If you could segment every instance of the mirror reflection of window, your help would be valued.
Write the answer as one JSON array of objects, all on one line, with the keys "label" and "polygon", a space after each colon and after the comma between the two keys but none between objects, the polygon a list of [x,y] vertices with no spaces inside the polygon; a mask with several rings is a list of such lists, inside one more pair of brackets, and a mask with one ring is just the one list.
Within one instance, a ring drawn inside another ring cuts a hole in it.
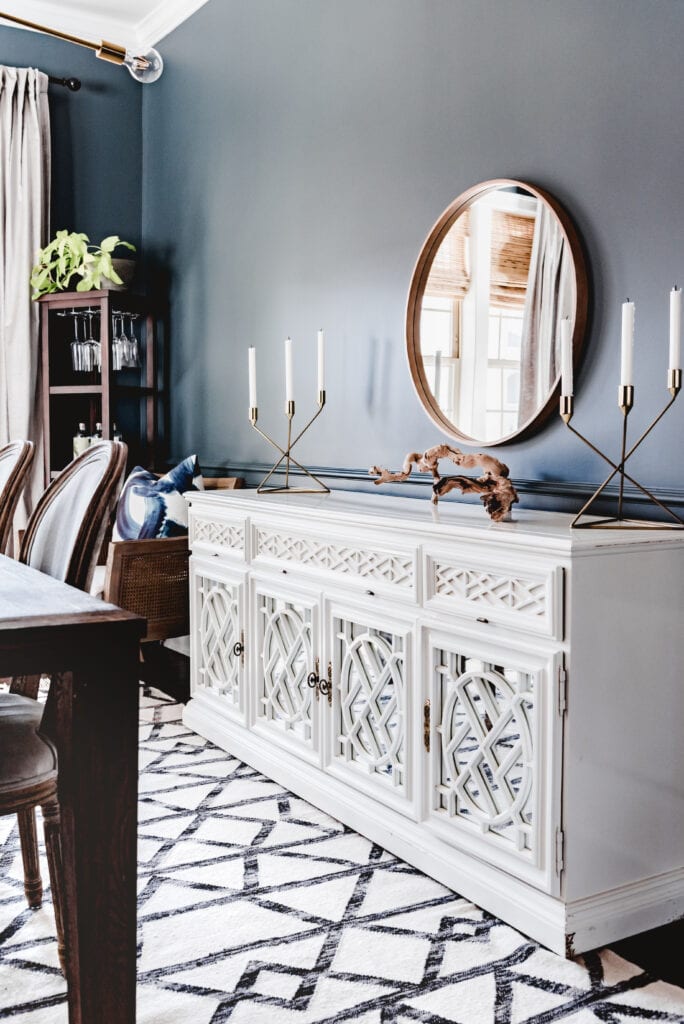
[{"label": "mirror reflection of window", "polygon": [[443,413],[464,433],[487,441],[513,434],[519,425],[522,345],[525,307],[539,200],[517,188],[501,188],[479,197],[468,210],[458,217],[443,238],[433,260],[424,293],[421,316],[421,350],[427,382]]},{"label": "mirror reflection of window", "polygon": [[460,300],[432,296],[424,300],[421,319],[421,331],[423,360],[429,386],[447,416],[455,415],[458,390],[458,356],[460,313]]},{"label": "mirror reflection of window", "polygon": [[469,188],[444,211],[423,246],[411,285],[406,321],[409,364],[418,395],[431,419],[454,438],[473,444],[501,444],[536,430],[552,411],[552,398],[559,379],[561,322],[568,316],[577,341],[583,337],[587,304],[587,279],[581,248],[567,215],[550,196],[522,182],[501,179]]},{"label": "mirror reflection of window", "polygon": [[520,365],[523,318],[523,309],[515,306],[490,306],[487,370],[486,414],[486,439],[495,439],[513,433],[518,424],[518,411],[520,391]]}]

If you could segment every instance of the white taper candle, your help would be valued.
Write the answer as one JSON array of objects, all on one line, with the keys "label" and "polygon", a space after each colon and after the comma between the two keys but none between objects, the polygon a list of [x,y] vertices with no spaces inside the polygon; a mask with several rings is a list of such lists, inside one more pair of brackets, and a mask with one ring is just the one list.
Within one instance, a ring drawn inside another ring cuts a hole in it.
[{"label": "white taper candle", "polygon": [[682,369],[681,356],[681,323],[682,291],[675,286],[670,293],[670,324],[669,347],[669,370]]},{"label": "white taper candle", "polygon": [[294,401],[293,384],[292,342],[291,338],[288,337],[285,341],[285,379],[286,401],[287,403]]},{"label": "white taper candle", "polygon": [[318,391],[319,393],[325,390],[325,364],[324,341],[324,333],[322,329],[318,331],[317,338],[318,372]]},{"label": "white taper candle", "polygon": [[623,387],[633,385],[633,354],[634,338],[635,304],[628,300],[622,304],[621,365],[621,375],[620,382]]},{"label": "white taper candle", "polygon": [[248,350],[249,372],[249,399],[250,409],[257,408],[256,374],[256,368],[255,347],[249,347]]},{"label": "white taper candle", "polygon": [[562,396],[571,396],[574,394],[573,371],[572,328],[570,317],[566,317],[561,320],[561,372],[562,376],[561,387],[561,392]]}]

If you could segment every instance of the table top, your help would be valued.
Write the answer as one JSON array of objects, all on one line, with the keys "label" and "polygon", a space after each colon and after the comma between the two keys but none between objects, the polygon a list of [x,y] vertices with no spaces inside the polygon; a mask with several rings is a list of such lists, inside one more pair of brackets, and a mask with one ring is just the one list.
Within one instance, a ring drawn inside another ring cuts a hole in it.
[{"label": "table top", "polygon": [[36,628],[73,626],[112,621],[138,623],[142,631],[145,621],[138,617],[5,556],[0,555],[0,633],[21,628]]},{"label": "table top", "polygon": [[413,535],[431,536],[436,539],[453,537],[458,533],[462,539],[479,540],[508,547],[532,545],[568,554],[587,553],[597,549],[618,551],[646,545],[671,548],[684,547],[684,531],[653,529],[645,522],[639,529],[571,529],[573,514],[514,508],[510,521],[496,523],[491,520],[479,502],[472,503],[444,497],[437,507],[431,504],[429,494],[421,498],[337,490],[327,494],[284,493],[276,494],[259,494],[253,488],[221,491],[192,491],[184,494],[189,503],[205,511],[209,508],[252,515],[273,512],[295,516],[304,530],[314,523],[319,526],[335,522],[356,525],[366,523]]}]

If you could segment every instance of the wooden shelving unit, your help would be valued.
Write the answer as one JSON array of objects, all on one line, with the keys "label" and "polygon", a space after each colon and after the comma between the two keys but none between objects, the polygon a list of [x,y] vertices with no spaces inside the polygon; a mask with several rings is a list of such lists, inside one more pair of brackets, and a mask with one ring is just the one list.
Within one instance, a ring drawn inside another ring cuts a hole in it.
[{"label": "wooden shelving unit", "polygon": [[[156,332],[157,312],[149,298],[115,290],[80,292],[61,292],[41,298],[42,398],[44,433],[44,467],[46,484],[72,459],[72,441],[81,421],[92,434],[98,421],[102,424],[103,439],[111,439],[115,422],[129,448],[129,463],[153,467],[157,456],[158,434],[162,393]],[[92,311],[93,337],[100,342],[101,370],[74,371],[70,344],[74,338],[74,320],[70,311],[85,313]],[[135,328],[140,354],[140,366],[113,370],[112,362],[113,316],[136,314]]]}]

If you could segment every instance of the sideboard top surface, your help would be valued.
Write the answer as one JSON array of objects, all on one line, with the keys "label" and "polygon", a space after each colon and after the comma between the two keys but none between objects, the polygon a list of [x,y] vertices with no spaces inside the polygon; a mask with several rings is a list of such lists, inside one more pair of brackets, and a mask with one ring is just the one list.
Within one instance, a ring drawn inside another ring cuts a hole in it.
[{"label": "sideboard top surface", "polygon": [[303,526],[323,523],[358,524],[362,522],[378,527],[442,539],[459,537],[512,546],[534,546],[579,554],[591,552],[649,546],[684,547],[684,531],[657,529],[571,529],[572,514],[514,508],[511,522],[493,523],[480,505],[454,501],[442,501],[437,508],[427,499],[333,490],[330,494],[258,494],[255,489],[205,492],[187,492],[186,499],[203,510],[248,515],[263,514],[284,514],[298,518]]}]

